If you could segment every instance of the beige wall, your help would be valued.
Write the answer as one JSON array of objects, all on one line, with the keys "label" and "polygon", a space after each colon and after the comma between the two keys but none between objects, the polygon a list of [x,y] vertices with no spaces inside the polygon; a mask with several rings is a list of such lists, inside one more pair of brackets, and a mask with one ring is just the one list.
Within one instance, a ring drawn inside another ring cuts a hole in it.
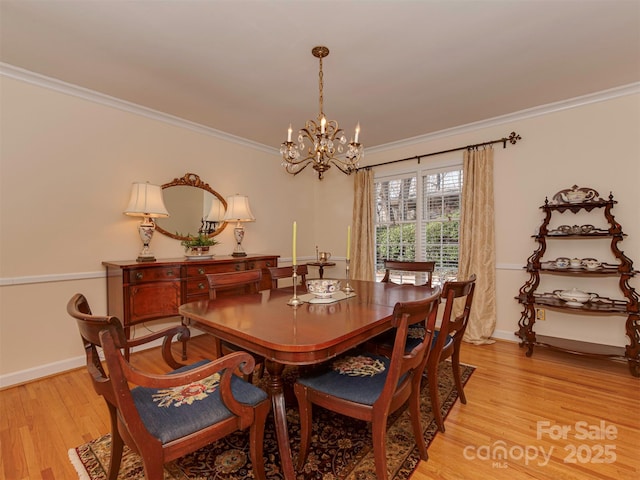
[{"label": "beige wall", "polygon": [[[539,115],[530,112],[530,118],[501,122],[495,121],[495,126],[465,130],[466,132],[381,153],[369,154],[366,161],[371,164],[428,153],[504,137],[514,130],[523,137],[517,145],[503,149],[501,144],[495,145],[495,179],[498,317],[495,336],[513,340],[521,310],[514,298],[529,276],[521,269],[538,244],[531,238],[544,219],[540,209],[546,197],[575,184],[594,188],[605,198],[611,191],[618,202],[613,212],[627,236],[619,246],[635,263],[635,269],[640,267],[640,95],[636,94],[578,106],[578,102],[572,102],[573,107]],[[624,328],[625,316],[594,317],[561,313],[546,309],[547,320],[536,325],[537,333],[613,345],[625,345],[627,341]],[[559,244],[550,242],[545,258],[553,259],[561,256],[594,257],[613,261],[608,239]],[[545,291],[575,287],[621,298],[615,277],[595,281],[546,275],[540,285]],[[461,162],[461,152],[422,159],[420,167],[414,161],[378,168],[376,173],[382,175],[393,170],[435,167],[451,162]],[[559,224],[592,224],[606,226],[602,214],[597,224],[593,217],[564,213]],[[640,282],[637,277],[630,282],[636,289],[640,289]]]},{"label": "beige wall", "polygon": [[[277,152],[229,141],[203,129],[192,129],[149,115],[143,115],[0,75],[1,100],[0,191],[0,386],[59,371],[81,364],[82,351],[76,328],[65,312],[66,301],[76,292],[84,292],[96,312],[106,313],[106,295],[101,260],[134,259],[141,246],[135,227],[139,220],[121,214],[127,203],[132,181],[148,181],[159,184],[193,171],[222,195],[248,194],[257,222],[246,225],[245,247],[250,253],[280,254],[285,263],[290,257],[291,221],[298,220],[298,256],[313,258],[316,245],[342,259],[345,253],[346,229],[351,220],[353,179],[332,169],[320,183],[310,170],[295,177],[283,173]],[[639,182],[640,178],[639,112],[640,96],[636,94],[489,127],[478,128],[381,151],[367,151],[366,163],[376,163],[501,137],[514,130],[524,137],[517,146],[496,149],[496,228],[498,239],[498,336],[508,336],[516,329],[520,308],[513,298],[526,277],[520,268],[536,246],[530,237],[542,220],[538,207],[546,196],[574,184],[593,186],[604,195],[611,189],[620,203],[614,211],[629,237],[622,244],[627,255],[640,262]],[[625,344],[621,316],[587,320],[548,312],[548,321],[538,329],[561,335],[615,344]],[[178,241],[156,234],[151,247],[157,257],[177,257],[183,253]],[[218,254],[230,253],[233,247],[232,230],[228,227],[220,237],[222,244],[215,247]],[[456,158],[451,157],[432,157],[431,164]]]}]

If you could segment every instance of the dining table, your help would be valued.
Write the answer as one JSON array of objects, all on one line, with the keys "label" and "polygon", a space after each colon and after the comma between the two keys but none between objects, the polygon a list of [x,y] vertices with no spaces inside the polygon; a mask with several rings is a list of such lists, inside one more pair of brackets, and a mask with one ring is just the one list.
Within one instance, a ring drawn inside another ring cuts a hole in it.
[{"label": "dining table", "polygon": [[[315,365],[328,361],[392,328],[392,313],[396,303],[423,299],[439,292],[439,287],[430,287],[357,280],[343,281],[354,290],[348,293],[339,290],[332,298],[318,298],[305,292],[296,292],[290,287],[267,290],[252,294],[221,296],[216,299],[190,302],[179,306],[179,313],[195,328],[264,358],[269,377],[266,387],[272,402],[274,421],[283,475],[286,480],[296,479],[289,439],[282,375],[285,365]],[[297,300],[298,305],[289,305],[294,296]]]}]

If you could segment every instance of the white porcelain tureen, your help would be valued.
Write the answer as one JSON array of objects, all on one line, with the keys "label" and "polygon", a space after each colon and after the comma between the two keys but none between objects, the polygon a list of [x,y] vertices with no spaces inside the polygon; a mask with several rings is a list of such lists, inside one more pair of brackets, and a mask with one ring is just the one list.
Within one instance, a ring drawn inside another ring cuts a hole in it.
[{"label": "white porcelain tureen", "polygon": [[585,303],[597,297],[597,294],[585,292],[574,288],[570,290],[558,290],[554,291],[555,295],[559,298],[567,303],[567,305],[574,306],[581,306]]}]

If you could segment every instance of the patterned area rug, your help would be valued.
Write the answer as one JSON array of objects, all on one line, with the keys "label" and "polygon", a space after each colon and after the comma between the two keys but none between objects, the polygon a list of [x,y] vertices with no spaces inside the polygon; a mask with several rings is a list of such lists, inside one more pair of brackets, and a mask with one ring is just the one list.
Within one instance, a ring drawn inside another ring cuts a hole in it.
[{"label": "patterned area rug", "polygon": [[[297,475],[299,480],[376,480],[369,423],[335,414],[314,406],[314,429],[310,454],[304,467]],[[207,479],[234,480],[254,478],[248,452],[248,434],[237,433],[165,465],[165,480],[203,480]],[[408,409],[400,411],[389,419],[387,439],[387,451],[388,467],[394,480],[407,480],[414,471],[419,461],[410,423]],[[108,434],[69,451],[69,456],[76,469],[81,480],[105,480],[109,457],[110,435]],[[271,415],[267,421],[264,443],[265,467],[268,479],[282,479],[274,426]],[[458,397],[452,377],[450,364],[446,362],[440,366],[440,389],[441,411],[445,418]],[[140,480],[145,479],[141,459],[125,447],[124,455],[118,479],[123,480]],[[423,382],[422,401],[422,421],[425,428],[425,437],[428,445],[438,431],[432,414],[426,382]],[[299,421],[297,408],[288,408],[287,413],[292,451],[295,457],[299,444]],[[463,383],[467,382],[475,367],[462,366]]]}]

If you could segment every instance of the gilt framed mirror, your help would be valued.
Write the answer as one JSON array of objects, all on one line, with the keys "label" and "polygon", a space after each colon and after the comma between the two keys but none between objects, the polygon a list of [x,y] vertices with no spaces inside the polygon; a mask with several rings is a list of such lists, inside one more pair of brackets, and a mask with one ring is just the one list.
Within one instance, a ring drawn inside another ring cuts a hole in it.
[{"label": "gilt framed mirror", "polygon": [[162,185],[164,201],[170,217],[156,219],[156,231],[178,240],[185,240],[190,236],[196,236],[201,233],[209,237],[215,236],[221,233],[228,224],[222,220],[227,207],[226,200],[197,175],[193,173],[187,173],[182,177],[176,178],[169,182]]}]

